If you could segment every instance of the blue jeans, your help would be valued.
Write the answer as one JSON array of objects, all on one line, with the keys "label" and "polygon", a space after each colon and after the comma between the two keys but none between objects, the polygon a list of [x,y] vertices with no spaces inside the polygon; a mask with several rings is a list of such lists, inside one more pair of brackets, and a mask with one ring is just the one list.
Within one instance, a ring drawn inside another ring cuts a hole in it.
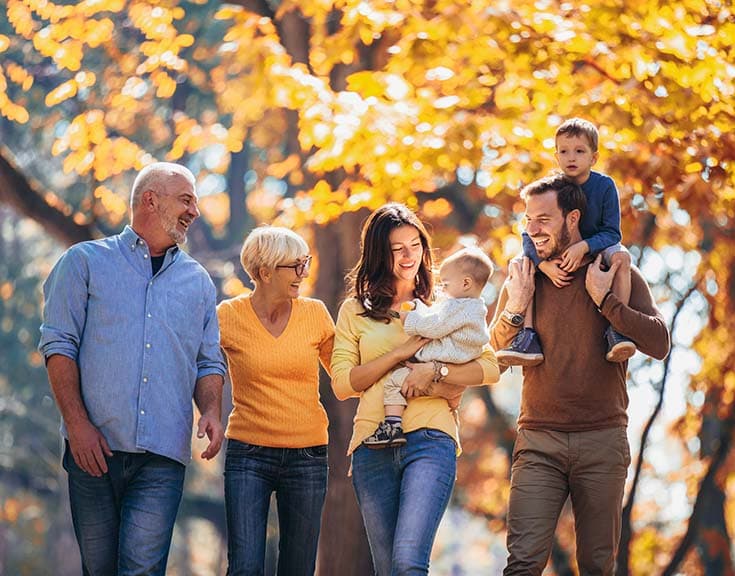
[{"label": "blue jeans", "polygon": [[91,476],[75,464],[67,442],[62,464],[68,473],[69,493],[73,525],[81,553],[84,576],[117,576],[148,575],[164,576],[176,515],[183,491],[185,466],[168,458],[150,453],[130,453],[117,451],[106,458],[108,472],[100,477]]},{"label": "blue jeans", "polygon": [[368,538],[375,571],[378,576],[428,575],[430,554],[439,524],[448,504],[456,476],[456,448],[454,440],[443,432],[426,428],[406,434],[407,444],[377,451],[360,445],[352,454],[353,482]]},{"label": "blue jeans", "polygon": [[280,538],[277,575],[282,576],[314,576],[322,510],[327,490],[328,464],[326,445],[295,449],[263,447],[229,439],[227,443],[225,467],[225,501],[228,536],[228,576],[256,576],[264,573],[267,522],[271,493],[276,494]]}]

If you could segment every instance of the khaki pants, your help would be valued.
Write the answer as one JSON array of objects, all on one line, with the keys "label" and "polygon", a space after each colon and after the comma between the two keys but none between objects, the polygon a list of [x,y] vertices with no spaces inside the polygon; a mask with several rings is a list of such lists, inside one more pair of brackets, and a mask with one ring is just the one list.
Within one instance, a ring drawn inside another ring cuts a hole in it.
[{"label": "khaki pants", "polygon": [[406,367],[401,367],[394,370],[389,377],[384,383],[384,405],[389,406],[407,406],[407,402],[405,398],[401,393],[403,383],[410,372],[410,369]]},{"label": "khaki pants", "polygon": [[541,575],[549,557],[557,521],[566,499],[570,495],[574,514],[578,564],[581,576],[613,574],[620,537],[622,500],[630,455],[625,427],[570,433],[551,431],[520,429],[515,443],[512,466],[508,521],[507,544],[509,556],[503,575]]}]

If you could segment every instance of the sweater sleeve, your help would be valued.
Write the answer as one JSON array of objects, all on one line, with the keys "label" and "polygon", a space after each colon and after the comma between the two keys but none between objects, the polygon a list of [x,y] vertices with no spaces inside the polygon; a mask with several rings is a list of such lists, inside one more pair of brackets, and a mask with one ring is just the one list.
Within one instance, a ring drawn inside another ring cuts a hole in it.
[{"label": "sweater sleeve", "polygon": [[417,310],[407,313],[404,325],[405,334],[422,336],[426,338],[436,339],[445,337],[471,321],[467,316],[466,309],[458,299],[447,299],[423,311]]},{"label": "sweater sleeve", "polygon": [[335,337],[335,324],[326,307],[323,302],[317,300],[319,308],[319,313],[322,319],[323,333],[322,339],[319,346],[319,354],[320,362],[327,373],[331,376],[331,359],[333,354],[333,350]]},{"label": "sweater sleeve", "polygon": [[514,326],[504,319],[501,312],[504,310],[508,297],[506,285],[504,283],[498,298],[493,318],[490,324],[490,343],[494,350],[502,350],[508,347],[522,327]]},{"label": "sweater sleeve", "polygon": [[588,238],[585,239],[589,247],[589,251],[593,255],[621,241],[620,211],[619,194],[612,178],[606,177],[604,183],[604,190],[602,195],[600,220],[597,232]]},{"label": "sweater sleeve", "polygon": [[530,258],[533,262],[537,269],[542,260],[538,255],[536,251],[535,246],[533,242],[527,232],[523,232],[522,235],[523,251],[524,255]]},{"label": "sweater sleeve", "polygon": [[480,385],[489,385],[497,382],[500,374],[498,362],[493,349],[488,345],[486,345],[481,356],[475,360],[480,364],[483,371],[483,379]]},{"label": "sweater sleeve", "polygon": [[332,387],[336,397],[341,400],[360,395],[353,389],[350,380],[350,373],[352,368],[360,364],[359,335],[355,328],[356,311],[352,300],[346,300],[340,308],[336,324],[333,351],[331,359],[331,365]]},{"label": "sweater sleeve", "polygon": [[649,287],[637,268],[631,267],[631,291],[630,302],[628,306],[624,305],[614,294],[610,294],[604,301],[601,312],[610,323],[615,330],[633,340],[640,351],[645,354],[660,360],[666,357],[670,349],[670,334],[662,314],[655,304]]}]

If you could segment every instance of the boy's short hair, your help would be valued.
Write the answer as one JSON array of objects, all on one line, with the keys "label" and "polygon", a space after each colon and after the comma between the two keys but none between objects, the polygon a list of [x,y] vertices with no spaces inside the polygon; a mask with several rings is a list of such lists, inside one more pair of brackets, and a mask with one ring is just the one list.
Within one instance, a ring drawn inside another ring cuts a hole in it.
[{"label": "boy's short hair", "polygon": [[599,136],[598,131],[594,124],[586,120],[576,117],[567,120],[560,125],[555,134],[555,144],[560,135],[564,135],[574,137],[585,136],[593,152],[598,152]]},{"label": "boy's short hair", "polygon": [[557,200],[557,204],[561,211],[564,218],[573,210],[578,209],[581,215],[584,215],[587,203],[586,197],[580,186],[573,180],[560,172],[555,173],[537,180],[524,187],[521,192],[521,198],[525,201],[528,196],[540,195],[550,191],[556,192]]},{"label": "boy's short hair", "polygon": [[446,265],[458,266],[461,272],[471,277],[474,282],[481,286],[485,285],[494,271],[494,267],[491,260],[480,248],[474,247],[468,247],[455,252],[444,260],[441,265],[442,267]]}]

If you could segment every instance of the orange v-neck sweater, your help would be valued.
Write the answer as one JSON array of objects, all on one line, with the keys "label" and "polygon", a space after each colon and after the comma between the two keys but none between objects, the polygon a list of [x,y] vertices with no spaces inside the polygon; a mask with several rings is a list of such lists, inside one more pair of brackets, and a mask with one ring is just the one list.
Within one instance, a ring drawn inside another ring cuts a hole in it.
[{"label": "orange v-neck sweater", "polygon": [[283,332],[276,339],[263,325],[255,313],[249,296],[245,295],[221,302],[217,309],[221,335],[221,345],[226,355],[232,384],[233,409],[230,415],[226,432],[227,438],[261,446],[291,448],[300,448],[326,444],[328,440],[328,419],[319,397],[319,363],[329,372],[334,339],[334,323],[324,304],[319,300],[304,298],[293,299],[291,315]]}]

